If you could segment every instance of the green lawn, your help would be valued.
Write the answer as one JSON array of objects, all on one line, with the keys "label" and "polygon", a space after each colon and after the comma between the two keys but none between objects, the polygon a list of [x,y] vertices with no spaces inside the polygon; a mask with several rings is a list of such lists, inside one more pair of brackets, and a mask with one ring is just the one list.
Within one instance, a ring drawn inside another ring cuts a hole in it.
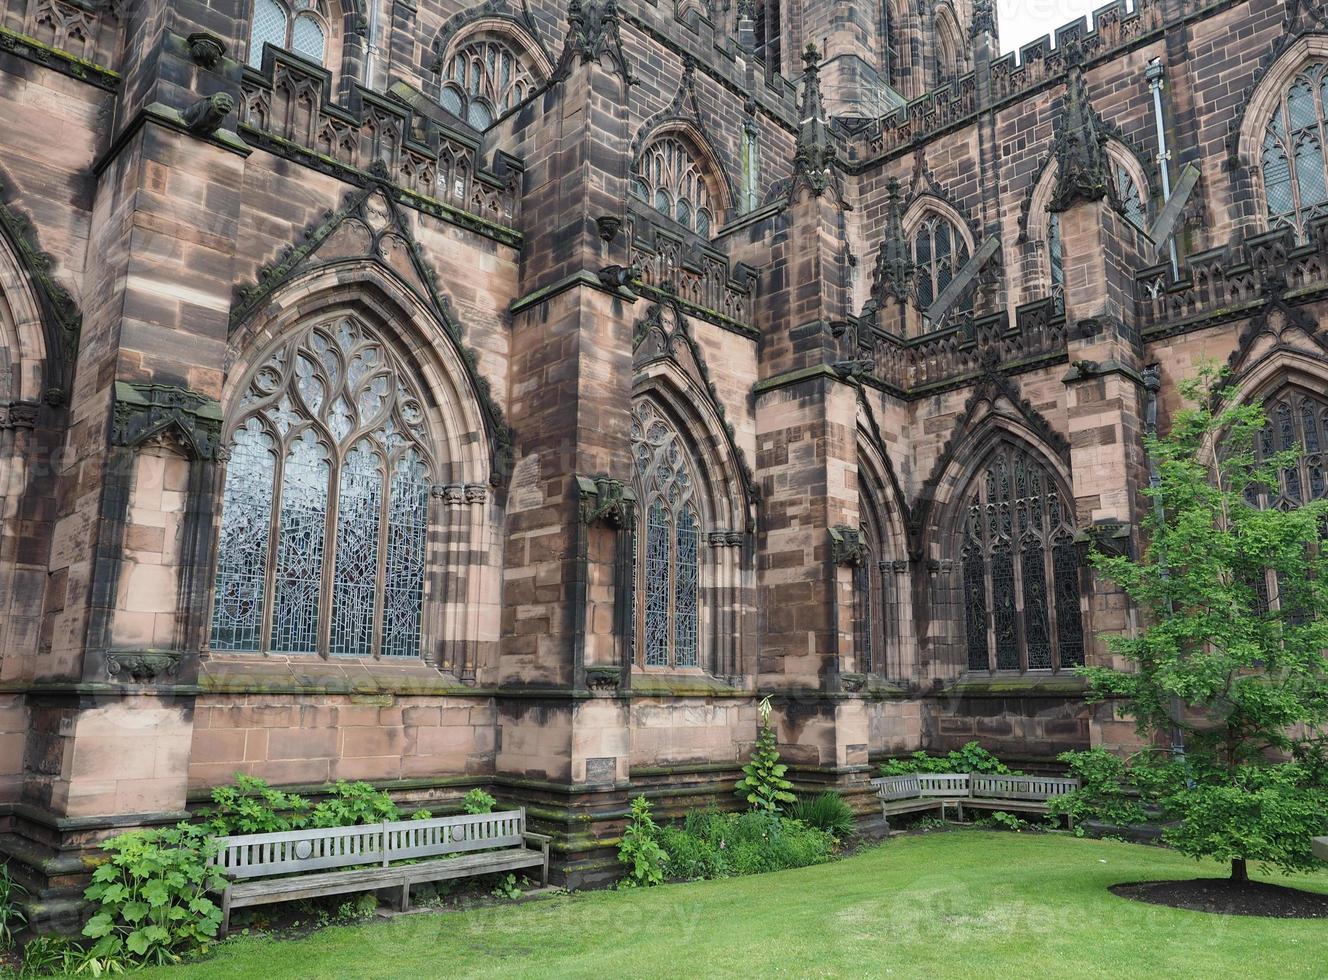
[{"label": "green lawn", "polygon": [[[1121,881],[1223,874],[1224,868],[1197,863],[1162,849],[1062,836],[972,831],[900,838],[833,864],[735,880],[672,885],[641,891],[596,891],[526,903],[325,929],[297,942],[237,936],[207,961],[150,974],[168,980],[227,977],[288,978],[470,976],[783,976],[1030,977],[1328,977],[1328,921],[1225,917],[1146,905],[1114,897],[1105,886]],[[1328,874],[1292,879],[1298,886],[1328,892]]]}]

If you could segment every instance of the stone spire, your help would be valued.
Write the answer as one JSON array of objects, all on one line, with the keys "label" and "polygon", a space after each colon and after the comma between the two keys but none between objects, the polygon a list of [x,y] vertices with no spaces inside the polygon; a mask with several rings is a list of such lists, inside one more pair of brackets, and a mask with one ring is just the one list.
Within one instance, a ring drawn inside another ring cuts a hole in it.
[{"label": "stone spire", "polygon": [[899,180],[891,177],[887,186],[887,209],[885,234],[879,247],[873,272],[872,297],[878,310],[888,298],[901,302],[907,297],[910,289],[914,270],[909,242],[905,238],[902,219],[904,207]]},{"label": "stone spire", "polygon": [[793,166],[793,180],[790,194],[796,193],[799,186],[805,186],[818,198],[833,184],[838,192],[837,160],[833,141],[820,90],[818,61],[820,56],[814,44],[809,42],[803,54],[804,70],[799,116],[800,120]]},{"label": "stone spire", "polygon": [[1107,137],[1102,123],[1093,109],[1086,90],[1079,48],[1075,44],[1067,53],[1068,77],[1063,109],[1057,123],[1053,149],[1058,166],[1057,178],[1049,208],[1053,212],[1065,211],[1077,201],[1098,201],[1107,196],[1109,185],[1107,156],[1104,145]]}]

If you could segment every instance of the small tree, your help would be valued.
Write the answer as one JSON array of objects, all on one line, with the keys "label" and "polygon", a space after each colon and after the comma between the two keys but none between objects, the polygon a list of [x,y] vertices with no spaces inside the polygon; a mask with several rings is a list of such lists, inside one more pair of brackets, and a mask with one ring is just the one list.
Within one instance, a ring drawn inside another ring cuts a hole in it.
[{"label": "small tree", "polygon": [[1085,667],[1094,699],[1120,698],[1153,745],[1179,728],[1185,753],[1144,752],[1132,760],[1138,783],[1151,788],[1166,818],[1179,822],[1164,837],[1183,854],[1230,861],[1232,879],[1246,880],[1248,859],[1271,863],[1288,872],[1314,867],[1308,837],[1328,826],[1328,772],[1324,764],[1324,724],[1328,717],[1328,548],[1324,544],[1328,502],[1320,500],[1292,509],[1260,508],[1259,493],[1278,486],[1284,469],[1297,465],[1294,453],[1259,460],[1254,447],[1266,423],[1262,405],[1238,405],[1214,368],[1207,367],[1180,388],[1190,405],[1177,413],[1168,436],[1145,439],[1158,476],[1147,492],[1155,507],[1143,523],[1148,545],[1141,561],[1095,553],[1092,563],[1141,607],[1147,626],[1136,634],[1108,637],[1109,647],[1133,668]]},{"label": "small tree", "polygon": [[785,778],[788,766],[780,762],[775,732],[770,723],[771,706],[768,696],[758,705],[759,723],[758,735],[750,760],[742,769],[744,776],[735,784],[735,793],[746,800],[753,809],[774,813],[778,812],[782,805],[796,802],[792,782]]}]

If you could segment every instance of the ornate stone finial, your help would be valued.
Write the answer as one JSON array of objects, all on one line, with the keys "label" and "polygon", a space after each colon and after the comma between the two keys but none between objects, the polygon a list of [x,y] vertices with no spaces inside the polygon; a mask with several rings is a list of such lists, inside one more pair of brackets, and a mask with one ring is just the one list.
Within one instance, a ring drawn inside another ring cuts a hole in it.
[{"label": "ornate stone finial", "polygon": [[186,125],[193,134],[201,136],[210,136],[216,132],[235,107],[234,99],[228,93],[220,92],[203,98],[186,108],[182,115]]},{"label": "ornate stone finial", "polygon": [[873,272],[872,295],[878,306],[883,305],[887,297],[902,303],[911,290],[914,268],[911,249],[904,232],[902,217],[905,208],[898,179],[892,177],[887,184],[887,209],[885,234],[879,247]]},{"label": "ornate stone finial", "polygon": [[112,437],[112,444],[131,449],[159,436],[170,434],[197,459],[210,460],[217,458],[222,418],[220,407],[216,401],[188,389],[176,386],[133,382],[116,382]]},{"label": "ornate stone finial", "polygon": [[803,53],[804,70],[800,110],[800,121],[793,167],[793,179],[790,193],[794,194],[799,186],[806,186],[814,196],[820,197],[832,183],[838,165],[834,145],[819,86],[819,54],[814,44],[809,42]]},{"label": "ornate stone finial", "polygon": [[975,0],[973,9],[970,36],[975,39],[984,33],[990,34],[994,40],[998,35],[996,13],[994,0]]},{"label": "ornate stone finial", "polygon": [[620,481],[601,476],[596,478],[577,477],[578,489],[581,500],[581,521],[588,526],[600,523],[614,529],[620,529],[629,525],[635,498],[631,490]]},{"label": "ornate stone finial", "polygon": [[622,46],[618,20],[619,16],[616,0],[570,0],[568,7],[568,33],[556,76],[564,78],[574,57],[583,64],[602,63],[607,56],[627,84],[632,82],[632,75]]},{"label": "ornate stone finial", "polygon": [[1057,124],[1053,150],[1058,166],[1057,178],[1049,208],[1053,212],[1065,211],[1078,200],[1097,201],[1107,196],[1109,187],[1108,164],[1105,148],[1106,133],[1088,98],[1078,46],[1069,43],[1066,54],[1068,78],[1063,110]]}]

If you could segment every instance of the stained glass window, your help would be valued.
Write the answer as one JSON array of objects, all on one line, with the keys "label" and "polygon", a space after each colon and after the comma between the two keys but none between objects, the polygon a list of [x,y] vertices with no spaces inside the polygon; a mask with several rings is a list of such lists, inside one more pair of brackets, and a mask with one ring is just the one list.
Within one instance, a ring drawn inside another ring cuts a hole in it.
[{"label": "stained glass window", "polygon": [[[1292,452],[1299,456],[1294,464],[1279,471],[1277,486],[1252,487],[1246,496],[1250,504],[1263,508],[1295,509],[1311,501],[1328,499],[1328,475],[1324,450],[1328,447],[1328,399],[1299,388],[1287,388],[1265,403],[1266,422],[1255,444],[1255,456],[1261,462],[1266,462],[1283,453]],[[1285,610],[1287,618],[1294,622],[1302,621],[1302,615],[1285,605],[1281,583],[1274,573],[1266,571],[1252,582],[1256,593],[1255,606],[1258,611]]]},{"label": "stained glass window", "polygon": [[1328,100],[1328,63],[1314,63],[1300,73],[1286,90],[1265,128],[1261,160],[1264,202],[1271,227],[1291,227],[1300,241],[1306,241],[1310,220],[1328,214],[1328,166],[1325,161],[1325,104]]},{"label": "stained glass window", "polygon": [[329,12],[322,0],[255,0],[249,43],[249,64],[256,68],[261,67],[264,46],[268,44],[289,50],[321,64],[325,62]]},{"label": "stained glass window", "polygon": [[1139,186],[1127,167],[1118,161],[1113,161],[1113,186],[1116,202],[1123,217],[1139,230],[1144,230],[1146,223],[1146,199]]},{"label": "stained glass window", "polygon": [[1064,273],[1063,250],[1059,213],[1048,213],[1047,224],[1047,251],[1049,264],[1051,297],[1057,312],[1064,313]]},{"label": "stained glass window", "polygon": [[419,656],[429,487],[428,436],[419,393],[397,356],[374,331],[353,317],[343,316],[303,329],[282,340],[247,382],[231,437],[219,540],[212,645],[217,650],[349,656]]},{"label": "stained glass window", "polygon": [[526,99],[537,88],[538,80],[508,43],[494,36],[471,41],[456,51],[447,64],[440,92],[440,102],[445,108],[477,129],[485,130],[503,115]]},{"label": "stained glass window", "polygon": [[960,553],[966,628],[965,643],[967,664],[970,670],[1033,670],[1062,668],[1082,664],[1084,647],[1080,607],[1079,564],[1073,541],[1074,532],[1053,475],[1026,451],[1004,443],[988,457],[967,503]]},{"label": "stained glass window", "polygon": [[638,548],[636,595],[642,598],[643,608],[636,621],[641,634],[635,644],[644,667],[701,667],[699,629],[701,520],[692,460],[676,428],[651,400],[641,398],[633,409],[632,438],[634,460],[634,490],[644,510],[644,548]]},{"label": "stained glass window", "polygon": [[[968,247],[962,235],[946,217],[933,212],[928,215],[918,227],[913,236],[914,285],[916,306],[924,313],[943,292],[969,258]],[[972,290],[951,306],[949,311],[966,311],[972,308]]]},{"label": "stained glass window", "polygon": [[676,136],[663,136],[648,145],[637,161],[631,187],[633,195],[667,217],[705,237],[709,236],[714,227],[715,215],[707,183],[701,166],[685,143]]}]

